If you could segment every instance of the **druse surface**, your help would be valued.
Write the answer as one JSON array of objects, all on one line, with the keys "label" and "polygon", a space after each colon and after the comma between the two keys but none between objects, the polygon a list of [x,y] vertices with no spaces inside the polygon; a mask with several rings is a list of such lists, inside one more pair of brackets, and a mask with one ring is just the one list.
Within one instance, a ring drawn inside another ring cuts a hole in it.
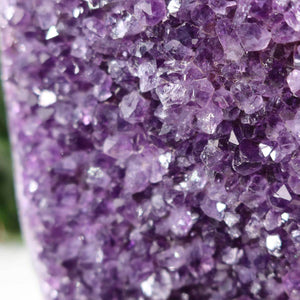
[{"label": "druse surface", "polygon": [[300,151],[300,2],[296,0],[165,0],[1,0],[2,54],[3,77],[14,154],[16,183],[23,226],[37,266],[46,300],[157,300],[300,299]]}]

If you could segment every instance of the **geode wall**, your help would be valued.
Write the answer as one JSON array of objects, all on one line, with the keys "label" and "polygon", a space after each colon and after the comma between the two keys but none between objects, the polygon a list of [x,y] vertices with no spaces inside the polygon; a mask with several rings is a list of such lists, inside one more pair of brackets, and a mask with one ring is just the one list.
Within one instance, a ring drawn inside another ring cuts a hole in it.
[{"label": "geode wall", "polygon": [[2,69],[14,156],[15,176],[21,219],[40,277],[45,299],[68,300],[109,300],[164,299],[197,300],[300,299],[300,151],[300,2],[272,0],[170,0],[80,0],[7,0],[1,2],[2,54]]}]

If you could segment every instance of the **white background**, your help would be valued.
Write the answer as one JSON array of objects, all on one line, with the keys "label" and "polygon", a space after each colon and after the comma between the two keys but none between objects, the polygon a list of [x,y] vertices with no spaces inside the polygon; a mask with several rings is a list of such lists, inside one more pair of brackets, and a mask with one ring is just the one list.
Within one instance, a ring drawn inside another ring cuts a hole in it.
[{"label": "white background", "polygon": [[37,278],[32,266],[27,249],[25,248],[23,243],[15,241],[17,242],[0,243],[0,300],[42,300]]}]

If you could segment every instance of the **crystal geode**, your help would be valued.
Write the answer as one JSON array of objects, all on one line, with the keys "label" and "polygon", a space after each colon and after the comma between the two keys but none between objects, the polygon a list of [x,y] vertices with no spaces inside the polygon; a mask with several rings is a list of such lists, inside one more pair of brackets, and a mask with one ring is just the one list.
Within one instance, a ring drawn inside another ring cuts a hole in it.
[{"label": "crystal geode", "polygon": [[300,4],[298,0],[17,0],[3,0],[1,4],[2,74],[9,120],[19,207],[23,228],[35,262],[46,300],[201,300],[300,299]]}]

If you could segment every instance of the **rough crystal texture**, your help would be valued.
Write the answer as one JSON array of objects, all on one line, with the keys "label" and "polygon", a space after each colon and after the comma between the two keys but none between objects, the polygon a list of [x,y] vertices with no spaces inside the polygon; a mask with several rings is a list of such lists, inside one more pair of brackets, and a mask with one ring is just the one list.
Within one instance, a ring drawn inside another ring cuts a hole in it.
[{"label": "rough crystal texture", "polygon": [[35,259],[45,297],[49,300],[201,300],[300,299],[300,71],[300,2],[295,0],[3,0],[0,9],[3,79],[9,116],[19,207],[25,233]]}]

